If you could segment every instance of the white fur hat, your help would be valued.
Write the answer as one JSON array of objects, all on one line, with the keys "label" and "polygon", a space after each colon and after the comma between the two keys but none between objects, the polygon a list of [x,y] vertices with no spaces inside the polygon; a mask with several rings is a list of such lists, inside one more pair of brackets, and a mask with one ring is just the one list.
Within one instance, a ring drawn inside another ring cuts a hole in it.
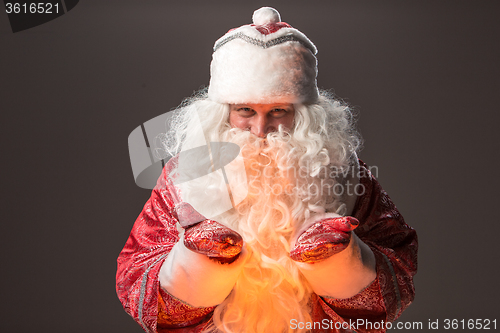
[{"label": "white fur hat", "polygon": [[213,57],[211,64],[211,77],[208,92],[208,97],[216,102],[232,104],[242,104],[246,103],[259,104],[284,103],[314,103],[318,97],[318,91],[316,82],[317,70],[316,47],[304,34],[281,21],[280,15],[275,9],[268,7],[262,7],[253,13],[253,24],[245,25],[229,31],[215,42]]}]

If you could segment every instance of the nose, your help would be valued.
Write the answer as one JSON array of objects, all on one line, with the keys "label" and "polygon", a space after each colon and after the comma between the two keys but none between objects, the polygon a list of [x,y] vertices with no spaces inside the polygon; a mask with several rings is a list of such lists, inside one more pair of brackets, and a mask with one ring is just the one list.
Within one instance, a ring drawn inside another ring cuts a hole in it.
[{"label": "nose", "polygon": [[266,137],[266,135],[274,130],[267,117],[261,115],[256,117],[255,118],[253,122],[252,122],[250,130],[252,134],[256,135],[257,137],[264,138]]}]

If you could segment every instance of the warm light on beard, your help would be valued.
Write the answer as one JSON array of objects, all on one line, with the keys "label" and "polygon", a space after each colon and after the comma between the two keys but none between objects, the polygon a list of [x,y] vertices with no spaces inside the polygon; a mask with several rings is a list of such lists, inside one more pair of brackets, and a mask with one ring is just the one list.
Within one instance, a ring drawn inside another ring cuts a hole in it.
[{"label": "warm light on beard", "polygon": [[[312,185],[327,187],[319,177],[303,176],[315,172],[311,170],[298,170],[300,164],[314,166],[315,160],[305,162],[302,158],[307,150],[286,133],[275,133],[266,140],[260,139],[247,132],[234,129],[225,133],[221,141],[237,143],[241,148],[245,163],[249,194],[234,210],[220,217],[220,222],[229,226],[241,234],[250,257],[244,267],[241,275],[232,292],[224,302],[217,307],[214,313],[214,323],[221,330],[227,332],[291,332],[290,320],[295,319],[302,323],[311,321],[308,302],[312,292],[310,287],[288,255],[292,236],[310,214],[324,210],[327,201],[320,191],[314,195],[306,193]],[[313,154],[317,160],[318,154]]]}]

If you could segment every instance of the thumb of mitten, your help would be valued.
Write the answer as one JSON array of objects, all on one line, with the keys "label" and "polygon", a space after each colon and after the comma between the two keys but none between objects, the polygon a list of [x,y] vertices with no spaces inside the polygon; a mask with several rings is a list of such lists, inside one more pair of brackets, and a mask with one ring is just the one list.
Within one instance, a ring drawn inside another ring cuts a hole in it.
[{"label": "thumb of mitten", "polygon": [[328,258],[348,247],[351,237],[351,231],[355,229],[359,224],[358,220],[349,216],[322,220],[313,224],[299,236],[290,252],[290,258],[299,262],[314,263]]},{"label": "thumb of mitten", "polygon": [[241,236],[235,231],[215,221],[208,219],[186,229],[184,235],[184,245],[189,249],[193,251],[207,256],[212,259],[221,263],[230,263],[237,259],[242,250],[243,240]]}]

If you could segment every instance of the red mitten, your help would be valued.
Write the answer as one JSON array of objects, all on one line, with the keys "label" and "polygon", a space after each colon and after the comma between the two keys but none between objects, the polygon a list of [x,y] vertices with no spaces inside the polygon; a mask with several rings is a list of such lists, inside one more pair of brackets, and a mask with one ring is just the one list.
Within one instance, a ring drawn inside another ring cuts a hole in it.
[{"label": "red mitten", "polygon": [[195,252],[206,255],[211,259],[223,264],[230,263],[236,260],[241,252],[243,244],[243,239],[238,233],[230,229],[215,221],[207,219],[199,223],[186,229],[184,236],[184,245],[189,249]]},{"label": "red mitten", "polygon": [[351,231],[355,229],[359,224],[358,220],[349,216],[341,217],[325,219],[315,223],[300,235],[296,241],[290,252],[290,258],[298,262],[313,263],[326,259],[337,253],[341,252],[349,245],[351,236]]},{"label": "red mitten", "polygon": [[186,229],[187,228],[203,221],[207,219],[194,209],[189,203],[181,202],[177,202],[175,205],[174,216],[179,222],[182,227]]}]

